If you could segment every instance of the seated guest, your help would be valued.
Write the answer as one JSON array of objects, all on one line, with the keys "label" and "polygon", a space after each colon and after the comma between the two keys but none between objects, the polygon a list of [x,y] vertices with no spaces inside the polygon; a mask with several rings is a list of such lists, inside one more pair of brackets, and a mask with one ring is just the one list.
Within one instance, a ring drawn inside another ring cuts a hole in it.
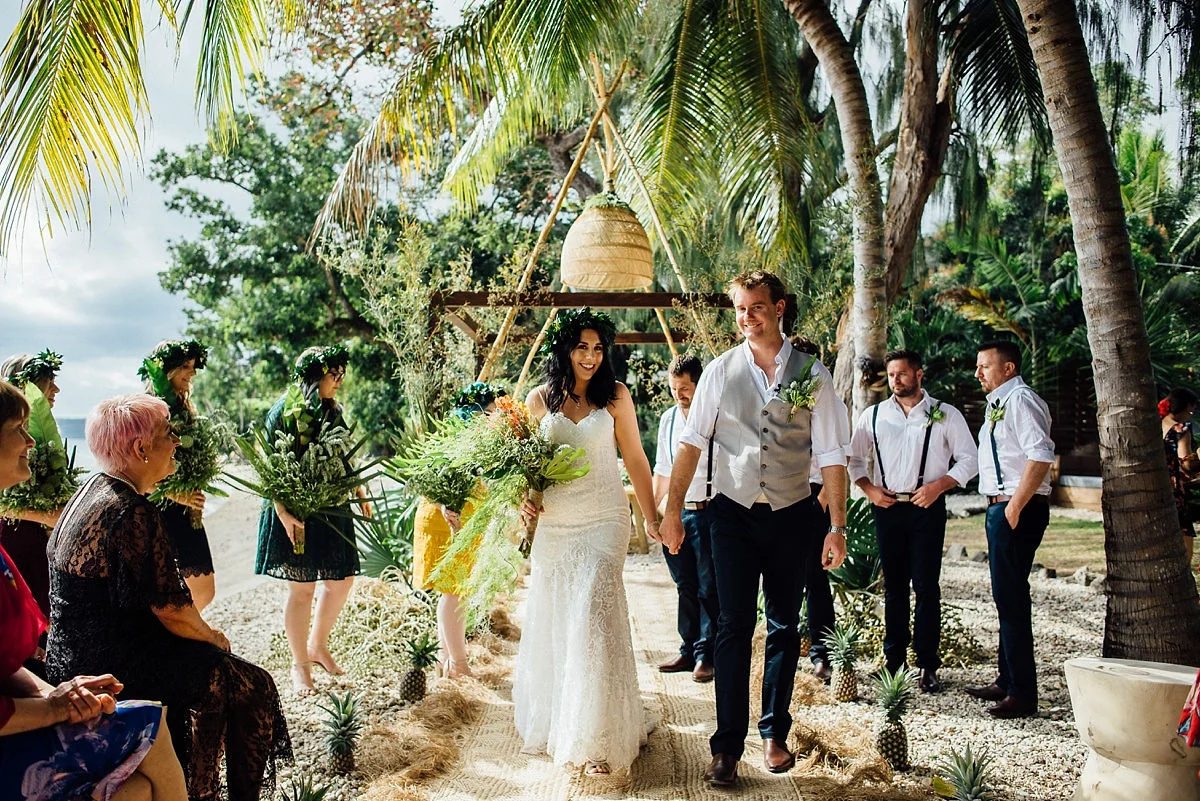
[{"label": "seated guest", "polygon": [[[54,688],[20,665],[34,649],[47,624],[24,581],[0,545],[0,794],[0,798],[57,801],[99,797],[108,801],[187,801],[183,772],[173,750],[168,729],[162,726],[163,707],[150,702],[116,702],[114,696],[122,686],[112,675],[78,676]],[[0,490],[29,479],[28,453],[34,442],[26,430],[29,407],[18,389],[0,380]]]},{"label": "seated guest", "polygon": [[103,401],[88,417],[84,434],[101,471],[92,475],[67,506],[49,542],[52,617],[47,657],[48,672],[53,679],[112,670],[124,680],[125,697],[160,700],[168,707],[167,722],[188,781],[191,801],[216,801],[220,787],[219,766],[224,751],[229,801],[253,801],[270,797],[276,758],[290,758],[291,746],[274,681],[266,671],[229,653],[228,638],[202,620],[177,567],[159,510],[144,497],[158,481],[171,473],[178,438],[170,431],[168,404],[150,395],[134,394]]}]

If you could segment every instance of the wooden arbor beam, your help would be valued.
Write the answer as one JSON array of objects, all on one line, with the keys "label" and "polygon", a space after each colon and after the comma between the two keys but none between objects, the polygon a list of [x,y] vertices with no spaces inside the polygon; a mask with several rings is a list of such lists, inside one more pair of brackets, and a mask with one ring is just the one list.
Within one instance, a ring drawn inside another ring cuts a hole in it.
[{"label": "wooden arbor beam", "polygon": [[521,292],[452,291],[433,293],[433,304],[447,310],[465,307],[475,307],[580,308],[584,307],[607,308],[672,309],[676,301],[685,305],[695,302],[711,307],[732,308],[732,304],[728,296],[722,293],[621,292]]}]

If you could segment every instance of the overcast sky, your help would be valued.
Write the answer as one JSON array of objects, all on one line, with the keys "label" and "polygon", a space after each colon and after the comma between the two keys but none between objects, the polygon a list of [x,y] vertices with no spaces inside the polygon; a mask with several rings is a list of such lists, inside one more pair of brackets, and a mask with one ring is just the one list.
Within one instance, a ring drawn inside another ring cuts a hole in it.
[{"label": "overcast sky", "polygon": [[[135,373],[142,357],[160,340],[181,335],[185,322],[182,300],[162,291],[156,274],[166,266],[168,241],[196,235],[196,224],[164,208],[164,192],[137,167],[132,167],[125,202],[113,207],[107,197],[97,196],[93,208],[95,219],[91,232],[65,231],[43,241],[37,230],[29,230],[22,247],[0,266],[0,360],[17,352],[37,352],[47,347],[65,355],[64,365],[58,381],[62,390],[55,409],[60,417],[81,417],[102,398],[141,388]],[[193,86],[196,57],[195,35],[185,43],[177,62],[170,35],[160,28],[147,33],[145,66],[152,118],[143,152],[147,160],[161,149],[176,151],[206,138],[194,110]],[[0,31],[5,41],[15,25],[21,3],[6,0],[0,3]],[[465,0],[436,0],[439,23],[457,21]],[[1174,146],[1174,126],[1168,118],[1168,141]]]},{"label": "overcast sky", "polygon": [[[143,356],[161,339],[180,336],[186,323],[182,300],[162,290],[156,274],[166,266],[168,240],[196,235],[196,224],[164,208],[165,193],[137,167],[131,168],[127,196],[121,206],[111,206],[107,197],[98,194],[92,207],[95,218],[91,232],[64,231],[44,241],[32,225],[21,247],[0,265],[0,361],[10,354],[51,349],[65,355],[55,413],[61,417],[83,417],[101,398],[141,389],[135,372]],[[185,43],[177,62],[170,34],[158,28],[146,33],[145,68],[152,117],[143,153],[147,160],[161,149],[175,151],[206,139],[194,109],[193,87],[197,50],[194,36]],[[15,27],[21,3],[5,0],[0,3],[0,34],[5,42]],[[457,18],[461,0],[438,0],[438,22]],[[147,3],[147,26],[154,22]]]}]

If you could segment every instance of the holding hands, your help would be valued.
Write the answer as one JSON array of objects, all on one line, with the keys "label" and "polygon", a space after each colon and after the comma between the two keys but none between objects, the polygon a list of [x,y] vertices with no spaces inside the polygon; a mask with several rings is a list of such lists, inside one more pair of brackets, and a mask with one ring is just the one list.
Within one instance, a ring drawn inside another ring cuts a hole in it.
[{"label": "holding hands", "polygon": [[115,695],[123,689],[123,685],[109,673],[99,676],[78,676],[47,691],[44,696],[54,713],[55,719],[60,722],[73,723],[84,722],[114,711],[116,704]]}]

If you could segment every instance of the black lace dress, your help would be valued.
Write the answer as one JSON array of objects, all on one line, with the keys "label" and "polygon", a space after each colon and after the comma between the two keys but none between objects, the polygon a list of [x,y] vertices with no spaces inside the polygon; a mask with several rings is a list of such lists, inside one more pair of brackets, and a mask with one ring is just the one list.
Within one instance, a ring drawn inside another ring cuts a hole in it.
[{"label": "black lace dress", "polygon": [[1191,429],[1189,424],[1177,424],[1168,429],[1164,436],[1164,447],[1170,481],[1180,524],[1182,536],[1195,537],[1196,533],[1187,497],[1189,476],[1184,470],[1178,453],[1180,440],[1189,433]]},{"label": "black lace dress", "polygon": [[268,672],[208,643],[176,636],[166,629],[152,609],[191,605],[191,596],[180,575],[158,509],[124,482],[97,472],[72,499],[51,538],[49,546],[52,615],[46,667],[55,684],[81,674],[112,673],[126,685],[121,698],[159,701],[168,706],[167,722],[188,780],[188,797],[194,801],[216,801],[220,787],[219,765],[225,752],[228,801],[257,801],[273,794],[275,760],[291,758],[291,745],[274,681]]},{"label": "black lace dress", "polygon": [[[350,505],[321,512],[305,520],[304,554],[297,554],[271,502],[265,500],[260,515],[255,573],[296,582],[314,582],[320,580],[338,580],[357,575],[360,571],[360,561],[355,538],[353,519],[349,517]],[[272,438],[281,425],[283,402],[283,398],[270,409],[266,419],[266,429]],[[320,426],[348,426],[337,408],[326,408],[327,417]]]}]

